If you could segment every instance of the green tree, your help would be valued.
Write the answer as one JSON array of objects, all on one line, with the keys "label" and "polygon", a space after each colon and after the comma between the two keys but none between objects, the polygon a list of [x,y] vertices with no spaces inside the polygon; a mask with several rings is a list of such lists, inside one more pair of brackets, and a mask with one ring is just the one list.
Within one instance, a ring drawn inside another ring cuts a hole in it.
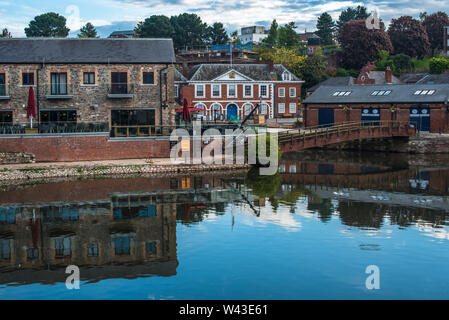
[{"label": "green tree", "polygon": [[424,58],[429,52],[430,46],[426,30],[418,20],[414,19],[410,16],[403,16],[396,19],[392,19],[388,31],[389,36],[394,50],[394,54],[402,53],[412,57]]},{"label": "green tree", "polygon": [[208,42],[213,45],[221,45],[225,44],[229,42],[229,37],[226,32],[222,23],[216,22],[211,26],[207,27],[207,32]]},{"label": "green tree", "polygon": [[67,37],[70,30],[66,25],[66,18],[58,14],[53,12],[49,12],[35,17],[29,24],[29,26],[25,28],[25,33],[27,37]]},{"label": "green tree", "polygon": [[445,58],[441,57],[441,58],[434,57],[430,59],[429,63],[429,67],[430,73],[435,74],[440,74],[449,69],[449,60]]},{"label": "green tree", "polygon": [[207,24],[202,22],[201,18],[195,14],[184,13],[177,16],[173,16],[169,19],[174,29],[173,40],[175,48],[178,50],[185,47],[189,47],[191,48],[205,46],[207,39]]},{"label": "green tree", "polygon": [[12,36],[10,32],[9,32],[7,28],[5,28],[1,31],[0,36],[0,38],[12,38]]},{"label": "green tree", "polygon": [[335,24],[330,15],[326,12],[322,13],[324,14],[321,14],[317,21],[317,26],[316,24],[317,31],[314,33],[317,34],[321,39],[321,44],[324,45],[332,45],[335,43],[334,40]]},{"label": "green tree", "polygon": [[278,37],[277,46],[279,47],[283,47],[291,49],[292,48],[297,48],[299,45],[300,41],[298,35],[295,31],[296,27],[294,22],[291,22],[280,28],[278,30]]},{"label": "green tree", "polygon": [[366,7],[360,5],[355,8],[349,7],[346,10],[342,11],[336,24],[337,26],[338,32],[341,32],[343,25],[347,22],[354,20],[363,20],[367,19],[370,15],[368,12]]},{"label": "green tree", "polygon": [[139,22],[134,30],[138,37],[143,38],[171,38],[173,35],[174,29],[168,17],[163,15],[153,15],[143,21]]},{"label": "green tree", "polygon": [[272,48],[276,46],[278,39],[278,29],[279,27],[275,19],[273,21],[269,30],[268,36],[264,39],[262,41],[262,45],[266,47]]},{"label": "green tree", "polygon": [[98,38],[96,29],[95,28],[89,21],[88,23],[80,29],[80,33],[78,35],[79,38]]},{"label": "green tree", "polygon": [[320,51],[316,53],[307,57],[301,65],[299,69],[299,77],[306,82],[303,84],[304,90],[301,91],[305,94],[307,89],[327,79],[328,77],[325,72],[327,66],[327,62],[325,58]]},{"label": "green tree", "polygon": [[448,15],[444,12],[440,11],[425,17],[422,22],[423,25],[427,33],[429,40],[431,50],[433,54],[443,49],[444,40],[444,28],[449,25],[449,19]]}]

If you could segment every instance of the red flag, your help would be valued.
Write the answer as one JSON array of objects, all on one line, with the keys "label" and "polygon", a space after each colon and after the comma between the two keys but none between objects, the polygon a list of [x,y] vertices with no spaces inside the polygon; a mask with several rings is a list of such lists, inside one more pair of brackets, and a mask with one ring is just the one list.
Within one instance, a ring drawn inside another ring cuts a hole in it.
[{"label": "red flag", "polygon": [[34,118],[36,118],[36,108],[34,95],[34,91],[32,86],[29,87],[29,92],[27,110],[27,118],[30,118],[31,115]]}]

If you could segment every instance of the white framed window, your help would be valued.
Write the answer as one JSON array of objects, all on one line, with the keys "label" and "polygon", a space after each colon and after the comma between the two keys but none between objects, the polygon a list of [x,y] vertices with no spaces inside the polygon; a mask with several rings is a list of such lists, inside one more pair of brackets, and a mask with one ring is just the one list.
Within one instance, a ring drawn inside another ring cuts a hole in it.
[{"label": "white framed window", "polygon": [[292,173],[296,173],[296,165],[290,165],[289,168],[289,172]]},{"label": "white framed window", "polygon": [[204,98],[205,96],[204,84],[196,84],[195,87],[195,97],[198,98]]},{"label": "white framed window", "polygon": [[209,120],[213,120],[218,119],[221,113],[221,105],[217,103],[215,103],[211,106],[211,110]]},{"label": "white framed window", "polygon": [[267,104],[263,103],[262,103],[260,107],[260,114],[268,115],[267,114],[268,109]]},{"label": "white framed window", "polygon": [[296,103],[290,103],[289,106],[289,113],[293,114],[296,113]]},{"label": "white framed window", "polygon": [[245,84],[244,87],[244,97],[252,97],[253,95],[253,86],[251,85]]},{"label": "white framed window", "polygon": [[174,85],[174,94],[175,98],[179,97],[179,85]]},{"label": "white framed window", "polygon": [[259,96],[265,98],[269,97],[268,96],[268,85],[264,84],[261,84],[259,87]]},{"label": "white framed window", "polygon": [[290,73],[286,71],[286,73],[285,71],[282,75],[282,79],[285,81],[290,81],[291,79],[291,75]]},{"label": "white framed window", "polygon": [[278,90],[278,96],[281,97],[285,97],[285,88],[283,87],[279,87]]},{"label": "white framed window", "polygon": [[285,103],[278,103],[278,113],[285,113]]},{"label": "white framed window", "polygon": [[248,103],[244,105],[244,112],[245,116],[250,114],[251,111],[253,107],[251,104]]},{"label": "white framed window", "polygon": [[296,97],[296,88],[289,88],[289,96],[292,97]]},{"label": "white framed window", "polygon": [[229,98],[233,98],[237,97],[237,85],[233,84],[228,84],[227,87],[227,97]]},{"label": "white framed window", "polygon": [[221,97],[221,85],[219,84],[212,84],[211,87],[211,96],[215,98],[217,98]]}]

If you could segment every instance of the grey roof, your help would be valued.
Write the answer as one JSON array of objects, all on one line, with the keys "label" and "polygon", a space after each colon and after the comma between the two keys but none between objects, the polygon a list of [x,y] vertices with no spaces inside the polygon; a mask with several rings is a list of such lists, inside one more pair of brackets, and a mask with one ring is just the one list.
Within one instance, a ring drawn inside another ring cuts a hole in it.
[{"label": "grey roof", "polygon": [[424,76],[421,79],[416,82],[418,84],[449,84],[449,74],[428,74]]},{"label": "grey roof", "polygon": [[115,31],[111,33],[109,37],[114,36],[132,36],[136,33],[135,32],[134,30],[124,30],[122,31]]},{"label": "grey roof", "polygon": [[[270,74],[269,65],[267,64],[233,64],[232,66],[229,64],[202,64],[196,66],[190,70],[189,75],[190,81],[210,81],[226,73],[231,70],[234,70],[254,80],[261,81],[269,81],[273,80],[273,75]],[[277,80],[282,80],[281,76],[283,72],[288,71],[282,64],[274,64],[274,75]],[[302,81],[292,73],[292,77],[293,81]]]},{"label": "grey roof", "polygon": [[[439,103],[448,101],[449,95],[449,85],[432,85],[428,84],[422,85],[403,85],[405,84],[397,85],[392,84],[390,85],[364,85],[342,86],[321,86],[303,102],[307,104],[311,103],[318,104],[334,104],[357,103]],[[431,95],[413,95],[418,90],[435,90],[435,93]],[[384,96],[372,96],[373,91],[383,91],[391,90],[391,94]],[[336,91],[351,91],[351,94],[347,96],[332,96]]]},{"label": "grey roof", "polygon": [[125,64],[134,63],[170,63],[175,62],[173,43],[171,39],[138,39],[134,38],[114,39],[89,39],[67,38],[60,39],[54,38],[14,38],[10,39],[0,39],[0,63],[64,63],[121,63]]},{"label": "grey roof", "polygon": [[308,89],[307,88],[307,92],[311,92],[315,91],[318,87],[323,86],[337,86],[352,85],[354,82],[355,78],[351,77],[352,76],[348,76],[346,77],[335,77],[329,78],[315,85]]},{"label": "grey roof", "polygon": [[175,67],[174,81],[177,82],[187,82],[187,78],[177,69]]},{"label": "grey roof", "polygon": [[422,79],[424,77],[430,74],[426,73],[409,73],[407,74],[402,74],[400,78],[403,83],[415,83]]},{"label": "grey roof", "polygon": [[[370,79],[374,79],[376,84],[386,84],[385,73],[385,71],[371,71],[367,74]],[[392,76],[392,83],[394,84],[398,84],[402,83],[401,80],[393,75]]]}]

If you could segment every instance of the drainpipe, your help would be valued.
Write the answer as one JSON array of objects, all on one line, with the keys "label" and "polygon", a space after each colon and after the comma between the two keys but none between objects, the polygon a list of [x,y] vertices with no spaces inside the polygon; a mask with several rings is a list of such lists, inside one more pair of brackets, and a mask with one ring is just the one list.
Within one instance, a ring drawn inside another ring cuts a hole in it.
[{"label": "drainpipe", "polygon": [[[168,69],[168,64],[166,64],[165,67],[159,70],[159,78],[160,96],[160,126],[162,126],[163,117],[162,116],[163,108],[163,104],[162,87],[162,72]],[[168,98],[166,95],[166,99]],[[161,131],[162,133],[162,130]]]}]

